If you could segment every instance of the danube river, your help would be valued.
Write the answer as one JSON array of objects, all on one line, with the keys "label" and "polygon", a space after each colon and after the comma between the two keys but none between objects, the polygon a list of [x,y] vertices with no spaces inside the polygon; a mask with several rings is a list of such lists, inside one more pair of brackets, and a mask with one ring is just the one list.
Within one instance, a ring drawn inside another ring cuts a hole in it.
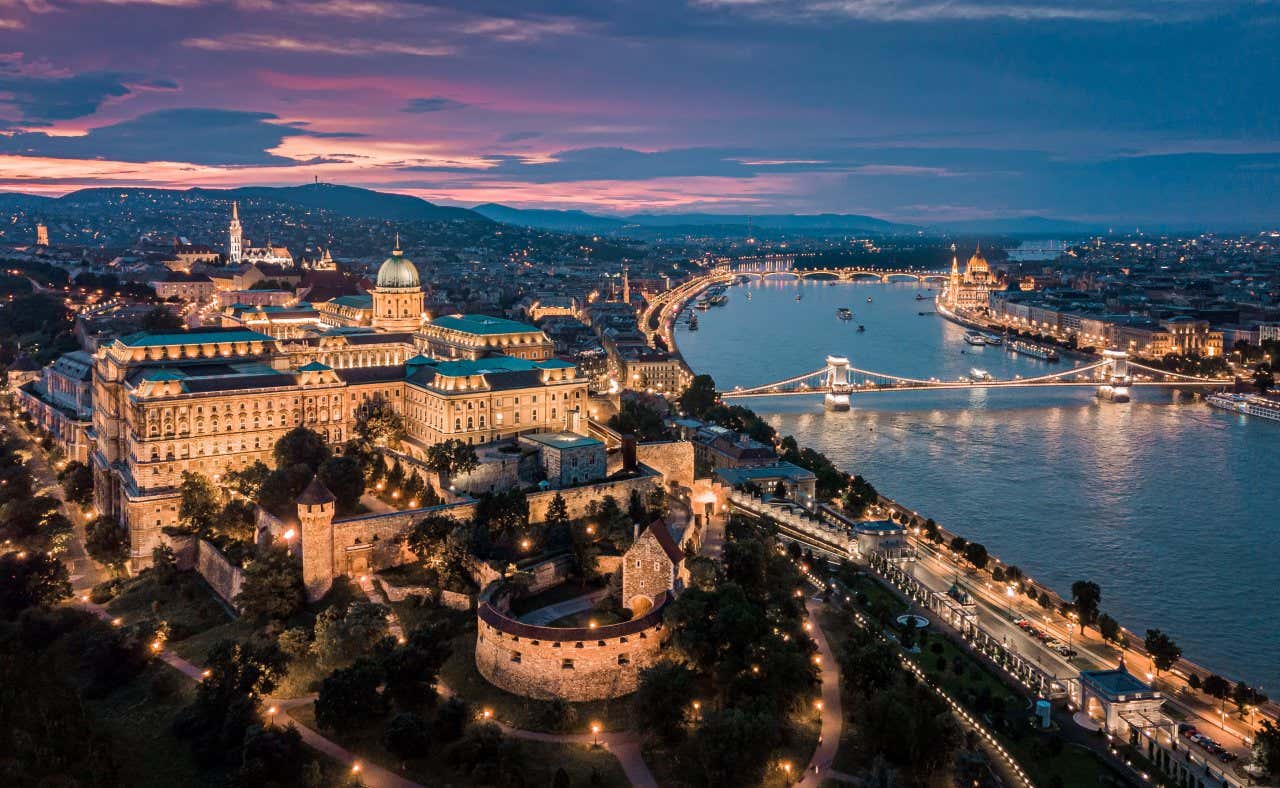
[{"label": "danube river", "polygon": [[[741,401],[802,444],[821,450],[847,471],[863,475],[887,495],[977,542],[1068,598],[1072,581],[1091,578],[1103,588],[1103,608],[1136,633],[1155,626],[1171,634],[1191,660],[1280,694],[1280,600],[1275,590],[1280,557],[1280,423],[1223,413],[1193,399],[1157,389],[1139,390],[1130,404],[1098,403],[1088,389],[997,391],[909,391],[854,395],[851,413],[826,413],[819,397],[761,398]],[[823,367],[826,354],[846,355],[854,367],[909,376],[955,379],[978,367],[998,378],[1034,375],[1078,363],[1068,358],[1054,365],[994,347],[974,348],[962,341],[964,330],[933,313],[932,292],[914,284],[835,284],[776,280],[728,288],[729,304],[699,313],[699,330],[690,333],[681,321],[676,341],[693,370],[711,374],[721,390],[785,378]],[[836,309],[851,307],[854,320],[838,321]]]}]

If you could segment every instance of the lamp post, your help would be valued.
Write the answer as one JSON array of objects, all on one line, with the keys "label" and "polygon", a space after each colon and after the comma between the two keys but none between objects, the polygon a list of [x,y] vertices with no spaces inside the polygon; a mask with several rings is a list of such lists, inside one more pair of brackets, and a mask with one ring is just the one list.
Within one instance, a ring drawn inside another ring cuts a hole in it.
[{"label": "lamp post", "polygon": [[601,727],[599,723],[591,723],[591,730],[593,737],[593,741],[592,743],[593,747],[599,747],[600,743],[599,734],[601,730]]}]

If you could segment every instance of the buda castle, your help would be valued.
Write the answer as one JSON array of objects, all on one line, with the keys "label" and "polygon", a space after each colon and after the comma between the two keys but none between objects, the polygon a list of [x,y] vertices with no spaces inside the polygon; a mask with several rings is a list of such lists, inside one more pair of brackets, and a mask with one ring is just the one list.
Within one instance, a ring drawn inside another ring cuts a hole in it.
[{"label": "buda castle", "polygon": [[449,315],[427,320],[418,268],[400,252],[398,248],[381,264],[373,291],[328,302],[286,333],[268,333],[243,325],[126,335],[102,345],[93,358],[91,455],[97,509],[127,527],[134,566],[146,565],[164,527],[178,524],[181,473],[191,470],[213,477],[263,461],[271,466],[275,441],[298,425],[310,428],[335,445],[352,437],[360,410],[375,401],[388,403],[404,418],[407,434],[401,451],[421,459],[432,444],[452,438],[479,445],[529,432],[559,432],[576,425],[587,400],[587,382],[574,365],[554,358],[552,341],[534,326],[489,316]]}]

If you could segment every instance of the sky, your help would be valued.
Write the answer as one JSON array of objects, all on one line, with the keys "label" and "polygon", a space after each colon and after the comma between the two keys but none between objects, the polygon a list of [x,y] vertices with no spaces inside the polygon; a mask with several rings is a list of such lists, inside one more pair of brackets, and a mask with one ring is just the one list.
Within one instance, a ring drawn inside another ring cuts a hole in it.
[{"label": "sky", "polygon": [[0,190],[55,194],[92,186],[218,187],[332,182],[411,194],[445,204],[585,209],[594,212],[857,213],[910,222],[1038,216],[1129,225],[1242,228],[1280,225],[1280,0],[465,0],[0,0]]}]

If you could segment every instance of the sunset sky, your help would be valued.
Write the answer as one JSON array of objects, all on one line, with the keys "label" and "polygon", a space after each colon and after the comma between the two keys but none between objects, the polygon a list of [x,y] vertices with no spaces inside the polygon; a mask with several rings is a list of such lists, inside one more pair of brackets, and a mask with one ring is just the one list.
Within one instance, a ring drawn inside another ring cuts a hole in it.
[{"label": "sunset sky", "polygon": [[395,0],[0,0],[0,189],[55,194],[94,185],[187,186],[284,185],[320,180],[410,193],[441,203],[581,208],[600,213],[693,210],[717,212],[850,212],[908,221],[1037,215],[1112,222],[1242,226],[1280,223],[1280,4],[1266,0],[560,0],[419,3]]}]

